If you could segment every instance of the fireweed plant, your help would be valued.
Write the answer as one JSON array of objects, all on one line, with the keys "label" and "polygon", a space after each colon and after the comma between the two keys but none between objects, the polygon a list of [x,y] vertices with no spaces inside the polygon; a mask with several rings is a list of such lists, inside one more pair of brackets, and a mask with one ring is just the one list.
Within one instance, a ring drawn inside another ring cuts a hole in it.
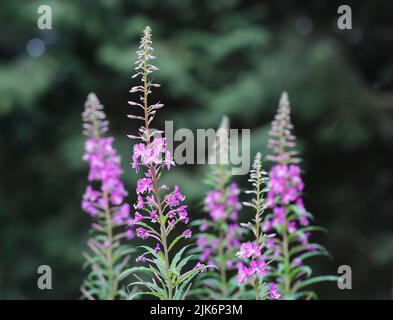
[{"label": "fireweed plant", "polygon": [[91,228],[91,236],[87,243],[90,250],[89,254],[85,251],[84,256],[86,260],[85,267],[90,270],[82,285],[81,290],[84,298],[91,299],[108,300],[127,297],[126,291],[120,285],[118,280],[119,276],[124,269],[129,259],[129,255],[133,250],[127,243],[127,239],[132,239],[134,235],[133,231],[126,228],[130,221],[129,214],[129,205],[123,202],[127,194],[120,178],[122,172],[120,166],[120,159],[112,145],[113,138],[103,136],[108,130],[108,123],[103,108],[95,94],[90,93],[85,104],[85,109],[82,115],[84,132],[87,137],[83,159],[89,164],[88,184],[81,203],[82,209],[92,217],[93,221]]},{"label": "fireweed plant", "polygon": [[[186,264],[196,257],[186,253],[188,246],[177,248],[175,256],[171,254],[178,242],[182,239],[189,239],[192,235],[191,230],[184,227],[189,221],[187,205],[182,204],[185,198],[176,184],[173,189],[159,182],[162,173],[166,170],[170,170],[175,164],[170,153],[166,147],[166,140],[161,136],[161,132],[150,127],[157,110],[164,106],[160,103],[150,104],[148,99],[153,87],[159,87],[159,85],[152,82],[151,74],[158,69],[152,62],[154,60],[150,27],[145,27],[137,54],[136,71],[132,78],[140,77],[142,84],[133,87],[129,92],[141,94],[138,102],[129,101],[130,106],[142,109],[142,116],[134,115],[128,115],[129,118],[139,120],[143,122],[138,135],[129,135],[129,137],[141,141],[133,146],[132,167],[137,172],[143,168],[144,176],[137,181],[136,191],[137,201],[134,206],[135,210],[134,218],[132,223],[138,237],[144,240],[151,239],[155,242],[154,246],[142,245],[143,253],[135,260],[144,265],[131,268],[122,273],[121,278],[132,274],[137,280],[129,285],[144,289],[131,295],[130,299],[140,295],[148,295],[156,297],[162,300],[178,300],[186,298],[191,287],[193,279],[201,272],[205,271],[206,267],[198,262],[192,270],[184,271]],[[147,278],[141,276],[141,272],[147,274]],[[183,229],[180,233],[175,227]]]},{"label": "fireweed plant", "polygon": [[192,292],[198,291],[199,295],[205,298],[216,299],[225,299],[238,298],[240,294],[235,277],[235,254],[238,250],[240,245],[240,229],[237,222],[238,217],[238,213],[241,208],[241,204],[238,197],[240,192],[236,183],[232,181],[231,169],[228,154],[230,146],[229,133],[229,121],[227,117],[224,117],[216,135],[215,141],[211,149],[209,174],[206,179],[206,183],[212,188],[206,195],[204,201],[204,210],[207,218],[193,222],[193,225],[197,225],[200,231],[196,237],[198,247],[195,251],[200,253],[200,261],[205,262],[209,265],[214,265],[218,267],[218,273],[216,269],[211,269],[200,278],[201,282],[197,284],[199,289]]},{"label": "fireweed plant", "polygon": [[[243,202],[243,205],[252,209],[255,213],[254,219],[250,222],[240,224],[251,232],[253,240],[241,244],[240,249],[236,255],[242,260],[237,263],[237,267],[238,271],[237,280],[240,285],[252,286],[253,290],[253,296],[255,300],[263,300],[269,298],[273,300],[280,298],[281,295],[275,283],[266,284],[265,278],[268,274],[269,266],[273,259],[269,255],[269,251],[266,247],[267,242],[273,240],[273,235],[266,236],[262,230],[263,215],[265,206],[264,194],[268,191],[267,186],[268,179],[267,174],[262,168],[262,157],[260,153],[257,153],[250,173],[250,177],[249,181],[253,188],[244,193],[253,195],[251,201],[247,202]],[[245,298],[251,298],[249,290],[247,297],[244,293]]]},{"label": "fireweed plant", "polygon": [[316,293],[306,288],[312,284],[327,280],[336,281],[337,277],[329,276],[312,277],[312,270],[304,261],[314,256],[329,255],[324,247],[318,244],[310,242],[311,231],[323,231],[324,229],[310,225],[310,221],[314,217],[304,208],[302,193],[304,186],[301,176],[301,172],[295,148],[295,137],[291,132],[293,128],[290,117],[290,106],[287,93],[285,91],[281,96],[277,113],[271,127],[269,134],[268,148],[272,149],[272,154],[267,157],[273,164],[269,176],[269,189],[267,193],[267,206],[272,212],[266,215],[262,227],[262,232],[273,233],[277,236],[266,238],[266,247],[272,251],[275,261],[270,271],[270,275],[275,279],[283,299],[316,298]]}]

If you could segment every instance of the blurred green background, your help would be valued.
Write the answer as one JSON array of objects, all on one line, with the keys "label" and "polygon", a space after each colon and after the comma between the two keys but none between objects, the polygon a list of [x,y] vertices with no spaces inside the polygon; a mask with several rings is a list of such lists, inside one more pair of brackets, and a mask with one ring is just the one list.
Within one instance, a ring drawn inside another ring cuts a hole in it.
[{"label": "blurred green background", "polygon": [[[166,105],[157,118],[159,127],[166,120],[175,120],[175,128],[216,128],[223,114],[230,116],[232,128],[252,128],[252,151],[266,152],[267,131],[274,114],[281,91],[288,90],[293,108],[293,119],[302,157],[306,189],[305,200],[308,208],[316,217],[316,223],[327,228],[330,233],[317,237],[333,254],[335,260],[315,259],[313,266],[316,274],[334,274],[341,263],[351,266],[353,273],[353,290],[340,291],[335,284],[322,284],[316,288],[322,299],[391,299],[393,287],[393,143],[393,1],[359,1],[352,3],[353,29],[342,31],[337,29],[337,9],[341,2],[332,1],[188,0],[170,0],[20,1],[2,0],[0,12],[0,299],[78,299],[83,252],[90,220],[80,209],[80,199],[86,183],[87,167],[81,160],[83,149],[80,115],[87,92],[95,91],[105,106],[116,139],[115,144],[123,158],[124,177],[128,190],[134,190],[135,175],[130,168],[131,141],[125,135],[136,131],[136,124],[124,116],[128,111],[129,89],[135,82],[130,78],[141,31],[146,24],[152,27],[159,71],[154,75],[162,87],[154,92]],[[188,165],[175,168],[167,178],[180,184],[196,214],[205,189],[202,185],[205,168]],[[53,291],[37,290],[37,267],[43,264],[51,265],[53,273]],[[37,9],[42,3],[52,7],[53,30],[37,29]],[[244,187],[247,177],[239,177],[238,182]]]}]

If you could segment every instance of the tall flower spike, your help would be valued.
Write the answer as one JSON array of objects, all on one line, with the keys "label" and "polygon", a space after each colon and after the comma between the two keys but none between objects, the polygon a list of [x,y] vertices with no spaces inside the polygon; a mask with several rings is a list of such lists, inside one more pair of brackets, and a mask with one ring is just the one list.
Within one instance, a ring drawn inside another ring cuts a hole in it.
[{"label": "tall flower spike", "polygon": [[117,280],[129,258],[128,254],[132,252],[132,248],[125,244],[123,240],[133,238],[133,231],[126,231],[125,226],[130,222],[129,215],[129,205],[123,203],[126,192],[120,177],[122,172],[120,166],[120,159],[112,145],[113,138],[102,137],[102,134],[108,130],[108,123],[102,106],[94,93],[90,93],[85,104],[85,110],[82,115],[84,132],[88,138],[85,145],[85,154],[83,158],[89,165],[88,184],[81,203],[82,209],[90,215],[94,221],[92,225],[93,235],[87,242],[91,253],[83,253],[87,261],[86,265],[91,270],[81,288],[84,298],[105,300],[125,297],[126,293]]},{"label": "tall flower spike", "polygon": [[[158,109],[164,105],[159,103],[149,105],[148,99],[152,87],[158,87],[150,79],[151,73],[159,69],[150,62],[156,58],[152,55],[151,28],[145,27],[137,55],[136,73],[133,77],[141,77],[142,85],[133,87],[130,92],[139,93],[141,103],[129,101],[130,105],[142,108],[143,116],[129,115],[129,118],[144,121],[139,130],[139,136],[128,136],[142,141],[133,146],[132,166],[137,172],[142,166],[145,170],[143,178],[137,181],[136,191],[137,201],[134,206],[135,210],[133,224],[136,228],[137,236],[143,240],[150,238],[157,242],[153,247],[144,246],[145,251],[137,258],[137,262],[147,263],[149,267],[137,267],[128,269],[122,274],[121,278],[132,274],[138,281],[132,285],[139,285],[147,289],[142,292],[136,292],[131,298],[137,295],[148,295],[157,297],[163,300],[178,300],[183,299],[187,296],[191,286],[192,279],[199,273],[205,270],[206,266],[199,263],[191,270],[184,272],[185,263],[191,260],[192,256],[185,256],[186,246],[181,247],[172,259],[171,251],[180,240],[190,238],[192,234],[190,229],[186,229],[173,239],[175,227],[179,227],[189,222],[187,206],[182,204],[185,199],[177,185],[170,192],[168,186],[159,184],[159,180],[164,169],[169,170],[174,164],[170,153],[167,149],[165,139],[158,135],[159,131],[150,129],[150,124]],[[140,277],[139,272],[147,273],[151,279],[145,281]]]},{"label": "tall flower spike", "polygon": [[311,278],[310,268],[304,264],[304,260],[317,255],[327,255],[327,250],[318,244],[310,243],[310,232],[321,229],[308,224],[313,217],[304,207],[302,195],[304,185],[302,180],[300,167],[295,163],[299,161],[295,156],[296,152],[290,149],[295,148],[295,138],[291,132],[293,127],[290,121],[290,109],[287,95],[284,91],[281,97],[277,114],[273,122],[268,146],[273,150],[274,154],[268,157],[274,164],[271,169],[269,177],[269,188],[267,196],[267,206],[273,211],[264,217],[262,229],[266,232],[274,232],[277,236],[267,239],[267,246],[275,260],[272,269],[272,276],[277,282],[277,287],[272,287],[281,292],[284,299],[312,298],[316,296],[314,292],[303,289],[309,284],[327,280],[335,281],[337,277],[324,276]]},{"label": "tall flower spike", "polygon": [[[256,300],[262,300],[270,296],[271,299],[276,299],[280,296],[278,290],[274,296],[272,290],[276,288],[274,283],[270,283],[269,288],[265,282],[265,278],[268,274],[268,265],[272,262],[268,256],[266,246],[268,236],[264,234],[261,227],[262,223],[262,217],[265,207],[264,194],[268,191],[267,184],[268,179],[267,174],[262,168],[262,157],[260,153],[257,153],[250,173],[250,177],[249,181],[252,185],[252,189],[245,192],[253,195],[251,202],[244,202],[244,206],[251,207],[255,212],[255,217],[252,222],[241,225],[248,229],[253,233],[255,240],[241,244],[240,251],[236,254],[243,260],[237,264],[238,271],[237,280],[240,283],[250,284],[254,288]],[[269,239],[273,238],[269,235]]]},{"label": "tall flower spike", "polygon": [[211,299],[228,299],[240,294],[236,290],[236,281],[232,281],[236,263],[234,256],[240,245],[240,229],[237,223],[238,215],[241,205],[238,197],[240,192],[236,183],[231,181],[231,168],[229,162],[229,121],[227,117],[223,117],[221,124],[216,134],[215,141],[211,148],[209,157],[210,169],[206,181],[212,188],[206,195],[204,201],[204,209],[207,215],[205,219],[196,222],[200,228],[200,232],[197,236],[198,247],[195,251],[199,253],[201,262],[207,261],[208,264],[216,265],[219,270],[219,279],[217,279],[217,274],[212,271],[208,272],[204,278],[204,282],[199,284]]},{"label": "tall flower spike", "polygon": [[293,126],[291,123],[290,112],[290,105],[287,92],[283,92],[280,98],[279,105],[276,116],[271,125],[271,129],[269,133],[270,138],[268,142],[268,147],[272,150],[273,154],[267,156],[267,160],[283,164],[294,163],[298,163],[297,153],[294,149],[296,137],[291,133]]}]

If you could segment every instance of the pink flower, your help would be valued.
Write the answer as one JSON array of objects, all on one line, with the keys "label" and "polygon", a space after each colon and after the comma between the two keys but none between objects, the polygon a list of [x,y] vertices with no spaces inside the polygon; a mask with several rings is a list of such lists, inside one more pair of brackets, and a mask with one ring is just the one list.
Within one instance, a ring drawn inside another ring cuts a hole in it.
[{"label": "pink flower", "polygon": [[123,204],[122,206],[118,207],[118,209],[115,214],[113,218],[113,221],[118,225],[125,224],[125,223],[129,217],[130,206],[127,204]]},{"label": "pink flower", "polygon": [[144,228],[140,227],[136,229],[137,235],[140,238],[144,240],[146,240],[150,235]]},{"label": "pink flower", "polygon": [[144,201],[142,196],[138,194],[137,197],[137,203],[138,204],[134,205],[135,209],[142,209],[144,206]]},{"label": "pink flower", "polygon": [[236,255],[243,259],[253,257],[251,256],[258,257],[261,255],[260,250],[257,245],[251,242],[247,242],[243,244],[242,244],[240,248],[240,250]]},{"label": "pink flower", "polygon": [[266,243],[266,248],[268,249],[272,249],[276,246],[274,240],[274,238],[270,237],[271,238],[267,238]]},{"label": "pink flower", "polygon": [[151,190],[152,192],[152,180],[149,178],[142,178],[137,181],[137,185],[136,192],[138,194],[143,193],[146,191],[150,192]]},{"label": "pink flower", "polygon": [[301,265],[302,263],[302,259],[298,257],[294,259],[291,265],[293,266],[291,267],[297,267]]},{"label": "pink flower", "polygon": [[205,265],[200,263],[199,261],[194,267],[193,270],[197,269],[201,269],[200,273],[201,271],[202,273],[207,271]]},{"label": "pink flower", "polygon": [[93,207],[95,206],[91,204],[92,203],[86,200],[82,200],[81,207],[85,212],[94,217],[95,216],[96,216],[98,212],[97,208]]},{"label": "pink flower", "polygon": [[149,205],[151,207],[156,206],[156,202],[154,197],[152,194],[150,197],[150,195],[146,197],[146,201],[147,205]]},{"label": "pink flower", "polygon": [[272,226],[272,224],[270,220],[271,219],[265,219],[264,223],[263,221],[262,230],[263,232],[267,232],[267,231],[271,230]]},{"label": "pink flower", "polygon": [[280,298],[281,296],[281,294],[278,289],[276,284],[274,283],[270,283],[269,286],[269,295],[272,300],[276,300]]},{"label": "pink flower", "polygon": [[147,259],[143,256],[139,256],[136,258],[136,262],[145,262],[146,260]]},{"label": "pink flower", "polygon": [[238,273],[236,277],[238,283],[243,283],[248,281],[248,279],[252,274],[252,272],[246,267],[241,263],[238,263],[237,265]]},{"label": "pink flower", "polygon": [[307,226],[309,223],[309,221],[306,215],[304,214],[303,214],[299,217],[299,221],[302,226]]},{"label": "pink flower", "polygon": [[296,223],[295,221],[291,221],[287,223],[287,228],[289,233],[292,233],[296,231],[297,230]]},{"label": "pink flower", "polygon": [[135,223],[142,221],[144,217],[138,212],[135,212],[134,220],[134,224]]},{"label": "pink flower", "polygon": [[204,220],[201,224],[199,228],[200,231],[202,232],[206,231],[209,227],[209,223],[208,225],[207,221]]},{"label": "pink flower", "polygon": [[157,253],[161,251],[159,243],[157,243],[154,249],[155,252]]},{"label": "pink flower", "polygon": [[83,197],[84,200],[92,201],[96,201],[98,198],[100,194],[98,191],[93,190],[93,188],[89,185],[88,185],[84,194]]},{"label": "pink flower", "polygon": [[125,231],[125,237],[130,240],[134,238],[135,237],[135,233],[131,230],[129,229]]},{"label": "pink flower", "polygon": [[[120,178],[122,172],[120,166],[120,160],[112,146],[113,138],[93,138],[90,136],[86,142],[85,151],[83,158],[89,165],[88,181],[100,181],[100,191],[96,191],[89,184],[87,187],[82,199],[82,209],[92,216],[96,216],[100,210],[104,210],[112,205],[121,205],[124,199],[127,194],[121,181]],[[109,202],[102,196],[103,192],[109,193]],[[94,112],[89,109],[85,120],[86,122],[90,121],[88,114]],[[87,131],[88,135],[94,135],[89,129]],[[121,217],[117,216],[116,219],[120,224]],[[121,211],[125,211],[127,207],[121,207]],[[87,123],[87,128],[91,127],[91,124]],[[103,121],[101,125],[105,125]],[[123,216],[121,212],[119,216]]]},{"label": "pink flower", "polygon": [[150,212],[149,215],[151,219],[151,220],[153,223],[157,222],[158,216],[159,218],[157,211],[158,210],[154,210]]},{"label": "pink flower", "polygon": [[211,255],[212,251],[211,249],[205,249],[201,252],[200,259],[202,261],[204,261]]},{"label": "pink flower", "polygon": [[225,206],[223,205],[216,205],[210,212],[210,216],[211,216],[213,220],[223,220],[226,216],[225,210]]},{"label": "pink flower", "polygon": [[170,167],[175,165],[174,161],[172,159],[171,155],[169,151],[166,151],[165,156],[164,163],[163,161],[164,168],[165,166],[167,170],[170,170]]},{"label": "pink flower", "polygon": [[274,224],[283,224],[285,220],[285,208],[281,207],[275,207],[273,208],[274,218]]},{"label": "pink flower", "polygon": [[272,201],[276,195],[280,196],[280,200],[284,203],[288,204],[288,203],[297,201],[299,198],[304,186],[300,174],[300,168],[296,165],[292,165],[288,166],[284,165],[274,165],[271,171],[270,178],[270,189],[268,193],[269,204],[272,205]]},{"label": "pink flower", "polygon": [[265,276],[267,275],[267,271],[265,268],[265,264],[264,260],[260,259],[261,260],[252,260],[250,263],[250,273],[253,274],[255,273],[261,275],[261,276]]},{"label": "pink flower", "polygon": [[168,206],[172,207],[180,205],[181,201],[184,201],[185,198],[180,192],[178,185],[175,185],[174,190],[173,192],[166,196],[165,197],[165,201]]},{"label": "pink flower", "polygon": [[176,211],[179,217],[179,220],[185,223],[186,225],[189,222],[188,213],[186,209],[187,209],[187,206],[183,205],[185,206],[182,206],[178,207]]},{"label": "pink flower", "polygon": [[182,234],[182,236],[186,239],[191,238],[192,234],[192,231],[190,229],[186,229]]},{"label": "pink flower", "polygon": [[207,242],[205,236],[204,236],[200,234],[199,234],[197,238],[197,246],[201,248],[204,248],[207,244]]}]

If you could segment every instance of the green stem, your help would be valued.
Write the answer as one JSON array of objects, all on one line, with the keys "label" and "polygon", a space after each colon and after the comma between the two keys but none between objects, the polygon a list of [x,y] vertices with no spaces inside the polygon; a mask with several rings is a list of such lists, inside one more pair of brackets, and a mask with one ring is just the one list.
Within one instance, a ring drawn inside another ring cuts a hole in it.
[{"label": "green stem", "polygon": [[[287,212],[285,206],[283,206],[285,210],[284,217],[284,221],[282,226],[283,230],[282,233],[282,247],[284,258],[284,290],[285,296],[290,295],[291,291],[290,267],[289,247],[287,229]],[[281,159],[279,163],[282,165],[287,165],[289,160],[287,161],[283,160],[285,153],[285,141],[284,128],[281,128],[280,133],[279,140],[280,138],[279,151],[280,159]]]},{"label": "green stem", "polygon": [[227,279],[226,275],[227,271],[226,268],[224,250],[223,241],[224,235],[221,226],[219,226],[219,232],[218,253],[220,264],[220,276],[223,299],[227,299]]},{"label": "green stem", "polygon": [[288,238],[286,224],[286,210],[285,208],[285,213],[283,226],[282,246],[284,258],[284,286],[285,294],[286,296],[290,295],[291,291],[290,269],[289,248]]},{"label": "green stem", "polygon": [[170,272],[169,253],[167,241],[167,234],[166,232],[164,215],[162,209],[157,180],[155,169],[151,167],[153,187],[153,191],[156,196],[157,204],[159,215],[160,230],[160,234],[162,242],[165,264],[165,269],[167,276],[166,283],[168,291],[168,299],[171,300],[173,295],[172,290],[173,292],[171,277]]},{"label": "green stem", "polygon": [[[261,181],[259,180],[260,178],[260,166],[258,163],[257,168],[257,181],[256,208],[256,213],[255,217],[256,223],[256,231],[255,229],[256,235],[256,243],[258,247],[259,249],[261,244],[260,241],[260,213],[261,209],[260,204],[261,199],[260,198],[260,187]],[[257,278],[255,281],[255,288],[256,300],[259,300],[259,282]]]},{"label": "green stem", "polygon": [[[104,211],[106,231],[107,234],[108,248],[106,248],[106,253],[108,273],[108,285],[109,289],[108,294],[108,300],[113,300],[115,296],[115,290],[116,292],[115,284],[115,280],[113,276],[113,228],[110,210],[109,200],[109,196],[107,191],[103,191],[103,195],[105,206]],[[96,110],[93,110],[92,115],[93,134],[96,141],[98,141],[100,137],[97,119],[96,116]],[[94,104],[91,108],[95,108]]]},{"label": "green stem", "polygon": [[108,297],[109,301],[114,299],[114,294],[115,288],[114,288],[113,265],[113,242],[112,223],[110,211],[109,206],[109,201],[108,192],[104,191],[103,193],[105,204],[105,210],[104,210],[106,222],[106,230],[108,238],[108,248],[106,249],[108,273],[108,284],[109,288]]},{"label": "green stem", "polygon": [[[220,222],[218,225],[219,230],[218,241],[218,258],[220,265],[220,275],[221,287],[223,299],[227,298],[227,270],[225,260],[224,240],[225,236],[224,231]],[[221,192],[222,196],[221,202],[224,202],[225,196],[225,183],[226,185],[225,176],[225,169],[221,164],[219,167],[219,188]]]}]

